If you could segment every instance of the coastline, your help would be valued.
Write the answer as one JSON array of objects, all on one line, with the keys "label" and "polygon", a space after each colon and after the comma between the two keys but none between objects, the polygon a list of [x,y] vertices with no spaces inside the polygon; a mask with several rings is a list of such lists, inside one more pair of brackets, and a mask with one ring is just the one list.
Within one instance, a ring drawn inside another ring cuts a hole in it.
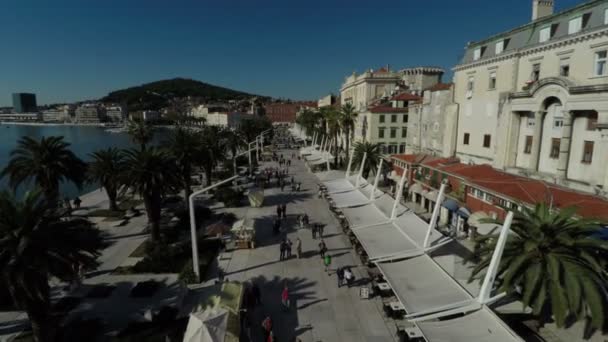
[{"label": "coastline", "polygon": [[105,127],[112,128],[121,127],[123,126],[110,125],[108,126],[104,123],[61,123],[47,122],[49,123],[41,122],[26,122],[4,121],[0,121],[0,125],[9,125],[32,126],[73,126],[96,127]]}]

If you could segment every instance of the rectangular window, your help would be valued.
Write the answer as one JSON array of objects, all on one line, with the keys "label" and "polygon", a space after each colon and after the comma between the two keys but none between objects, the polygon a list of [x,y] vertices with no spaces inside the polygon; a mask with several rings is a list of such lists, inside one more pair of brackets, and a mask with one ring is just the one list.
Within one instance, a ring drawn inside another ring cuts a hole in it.
[{"label": "rectangular window", "polygon": [[605,50],[601,51],[599,51],[595,53],[595,76],[606,76],[607,51]]},{"label": "rectangular window", "polygon": [[551,143],[550,156],[548,156],[552,159],[558,159],[559,157],[560,147],[560,143],[561,139],[559,138],[552,138]]},{"label": "rectangular window", "polygon": [[407,127],[402,127],[402,131],[400,132],[402,132],[401,136],[402,138],[406,138],[407,136]]},{"label": "rectangular window", "polygon": [[505,44],[505,40],[500,40],[502,41],[497,42],[495,46],[495,54],[498,55],[504,51]]},{"label": "rectangular window", "polygon": [[550,40],[551,36],[551,26],[547,26],[547,27],[541,29],[539,35],[539,43],[542,43],[547,41]]},{"label": "rectangular window", "polygon": [[490,73],[489,82],[489,88],[490,90],[494,90],[496,87],[496,72],[494,71]]},{"label": "rectangular window", "polygon": [[470,134],[468,133],[464,133],[463,144],[465,145],[469,145]]},{"label": "rectangular window", "polygon": [[390,127],[390,138],[396,138],[396,134],[397,128],[392,127],[391,129]]},{"label": "rectangular window", "polygon": [[554,120],[553,124],[553,128],[557,129],[561,129],[563,126],[563,118],[561,117],[555,117]]},{"label": "rectangular window", "polygon": [[380,138],[384,138],[385,127],[384,129],[384,127],[380,127],[378,133],[378,137]]},{"label": "rectangular window", "polygon": [[470,76],[468,79],[466,97],[470,99],[472,97],[474,88],[474,76]]},{"label": "rectangular window", "polygon": [[390,154],[394,154],[397,153],[397,145],[389,145],[389,152]]},{"label": "rectangular window", "polygon": [[393,123],[397,122],[397,115],[391,115],[391,123]]},{"label": "rectangular window", "polygon": [[407,123],[408,121],[408,114],[404,114],[403,117],[403,123]]},{"label": "rectangular window", "polygon": [[583,18],[581,15],[580,17],[574,18],[569,21],[568,32],[568,34],[574,34],[580,32],[582,29]]},{"label": "rectangular window", "polygon": [[531,80],[534,81],[538,81],[540,77],[541,64],[539,63],[537,63],[532,65],[532,69]]},{"label": "rectangular window", "polygon": [[604,25],[608,25],[608,8],[604,10]]},{"label": "rectangular window", "polygon": [[491,140],[491,135],[487,134],[485,136],[484,134],[483,147],[486,148],[490,148]]},{"label": "rectangular window", "polygon": [[405,144],[401,144],[400,146],[399,144],[399,153],[401,154],[405,153],[405,149],[406,145]]},{"label": "rectangular window", "polygon": [[385,115],[380,115],[379,117],[379,121],[380,123],[384,123],[385,121]]},{"label": "rectangular window", "polygon": [[476,61],[480,59],[481,57],[481,48],[476,48],[474,51],[473,57],[474,61]]},{"label": "rectangular window", "polygon": [[595,113],[588,116],[587,125],[587,130],[592,131],[596,130],[597,129],[597,125],[598,117],[597,113]]},{"label": "rectangular window", "polygon": [[583,155],[582,162],[582,163],[589,164],[592,162],[594,143],[593,141],[584,141]]},{"label": "rectangular window", "polygon": [[564,58],[560,60],[559,75],[563,77],[568,77],[570,73],[570,58]]},{"label": "rectangular window", "polygon": [[532,147],[533,141],[533,136],[529,136],[529,135],[525,137],[525,141],[524,152],[526,154],[531,154]]}]

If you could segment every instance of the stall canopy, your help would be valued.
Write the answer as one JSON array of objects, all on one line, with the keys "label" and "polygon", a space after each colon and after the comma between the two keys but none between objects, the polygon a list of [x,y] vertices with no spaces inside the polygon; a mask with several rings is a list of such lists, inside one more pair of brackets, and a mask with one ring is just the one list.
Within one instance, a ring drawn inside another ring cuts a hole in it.
[{"label": "stall canopy", "polygon": [[398,227],[391,223],[387,223],[375,226],[353,229],[353,232],[365,250],[371,260],[400,257],[423,254],[423,249],[413,241]]},{"label": "stall canopy", "polygon": [[336,170],[332,170],[328,171],[318,172],[314,174],[321,182],[334,181],[332,180],[343,179],[345,178],[345,173],[344,171]]},{"label": "stall canopy", "polygon": [[425,198],[433,202],[436,202],[437,200],[438,195],[438,191],[436,190],[432,190],[425,194]]},{"label": "stall canopy", "polygon": [[372,203],[356,207],[348,208],[343,208],[342,211],[348,221],[352,230],[357,227],[362,227],[387,223],[391,220]]},{"label": "stall canopy", "polygon": [[[424,241],[427,233],[429,224],[423,220],[413,212],[408,212],[396,218],[395,225],[397,226],[412,240],[420,246],[424,246]],[[450,238],[445,236],[440,232],[433,228],[430,234],[428,247],[432,247],[440,245],[451,240]]]},{"label": "stall canopy", "polygon": [[443,207],[447,209],[452,212],[457,212],[459,208],[459,206],[457,202],[455,200],[447,198],[442,204],[442,208]]},{"label": "stall canopy", "polygon": [[382,191],[376,189],[374,198],[371,201],[370,198],[371,192],[373,187],[368,185],[361,188],[350,191],[331,194],[330,197],[334,202],[336,207],[341,208],[357,206],[368,204],[376,198],[383,195]]},{"label": "stall canopy", "polygon": [[400,301],[404,306],[407,313],[410,314],[435,310],[450,305],[457,305],[465,306],[473,302],[473,297],[452,278],[438,265],[432,260],[430,256],[424,254],[412,258],[395,262],[378,262],[377,264],[382,273]]},{"label": "stall canopy", "polygon": [[219,342],[230,341],[230,339],[226,339],[227,328],[229,315],[228,311],[224,309],[213,309],[191,314],[189,319],[187,328],[184,337],[183,342]]},{"label": "stall canopy", "polygon": [[[347,179],[343,178],[330,181],[323,182],[327,189],[328,194],[351,191],[356,189],[356,180],[359,174],[355,174],[357,175],[351,176]],[[367,184],[367,183],[364,179],[360,179],[359,186],[363,186]]]},{"label": "stall canopy", "polygon": [[462,342],[476,341],[477,342],[523,342],[523,340],[519,337],[494,314],[491,310],[484,306],[480,310],[467,314],[463,316],[447,320],[418,322],[418,327],[422,332],[427,341],[439,341]]},{"label": "stall canopy", "polygon": [[468,224],[471,226],[475,226],[476,227],[483,223],[487,223],[482,221],[487,220],[492,219],[492,217],[486,212],[481,211],[477,211],[469,216],[468,220]]}]

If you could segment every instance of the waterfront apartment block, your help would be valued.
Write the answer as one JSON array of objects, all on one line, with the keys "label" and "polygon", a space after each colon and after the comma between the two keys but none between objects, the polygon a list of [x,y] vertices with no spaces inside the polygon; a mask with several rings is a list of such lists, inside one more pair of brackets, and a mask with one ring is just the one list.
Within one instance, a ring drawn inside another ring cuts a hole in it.
[{"label": "waterfront apartment block", "polygon": [[42,120],[45,122],[53,122],[62,123],[71,121],[75,114],[75,107],[72,105],[65,105],[54,108],[50,108],[46,110],[42,111]]},{"label": "waterfront apartment block", "polygon": [[31,93],[14,93],[12,95],[13,105],[13,109],[14,113],[33,113],[38,112],[37,104],[36,99],[36,95]]},{"label": "waterfront apartment block", "polygon": [[106,118],[108,121],[117,123],[119,122],[123,122],[127,116],[127,111],[125,107],[123,106],[117,105],[114,105],[110,106],[106,106],[105,108],[105,112]]},{"label": "waterfront apartment block", "polygon": [[608,189],[608,79],[608,0],[588,1],[553,15],[553,0],[533,0],[533,22],[467,45],[463,60],[454,69],[454,100],[459,105],[457,155],[465,163],[488,164],[505,171],[540,179],[572,188],[602,194]]},{"label": "waterfront apartment block", "polygon": [[105,113],[105,108],[102,107],[96,104],[84,104],[80,106],[75,110],[75,116],[76,122],[81,123],[99,123],[105,121],[106,118]]},{"label": "waterfront apartment block", "polygon": [[371,69],[359,75],[354,72],[346,78],[340,90],[340,97],[342,105],[349,103],[353,105],[357,111],[365,110],[370,103],[381,98],[390,96],[401,79],[400,73],[391,70],[388,66],[375,70]]}]

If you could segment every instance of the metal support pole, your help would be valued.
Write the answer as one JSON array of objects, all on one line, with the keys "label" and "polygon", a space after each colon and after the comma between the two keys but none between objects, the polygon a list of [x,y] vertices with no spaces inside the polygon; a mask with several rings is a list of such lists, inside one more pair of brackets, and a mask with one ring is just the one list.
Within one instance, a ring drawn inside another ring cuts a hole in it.
[{"label": "metal support pole", "polygon": [[350,175],[351,170],[352,162],[354,155],[354,150],[352,150],[350,154],[349,160],[345,176],[346,179],[348,179]]},{"label": "metal support pole", "polygon": [[430,237],[432,231],[436,226],[442,201],[444,196],[446,185],[445,183],[442,183],[440,189],[438,196],[436,200],[434,208],[430,222],[428,228],[423,245],[425,249],[429,247],[429,243]]},{"label": "metal support pole", "polygon": [[372,189],[370,196],[370,200],[373,200],[374,198],[375,192],[377,188],[383,163],[383,158],[380,158],[380,161],[378,167],[377,172]]},{"label": "metal support pole", "polygon": [[405,182],[407,178],[407,174],[404,172],[401,179],[399,183],[399,186],[395,197],[394,202],[393,208],[391,214],[391,220],[395,220],[397,212],[397,208],[403,193],[404,185],[405,187]]},{"label": "metal support pole", "polygon": [[196,276],[198,281],[200,281],[200,270],[198,254],[198,249],[196,229],[196,223],[194,203],[194,198],[212,189],[224,184],[232,181],[238,178],[238,176],[234,176],[220,182],[200,190],[193,193],[189,196],[189,206],[190,226],[191,230],[192,250],[192,256],[194,272]]},{"label": "metal support pole", "polygon": [[490,293],[498,271],[499,265],[507,240],[509,230],[514,216],[514,212],[508,212],[507,216],[502,226],[490,264],[480,290],[478,300],[483,304],[490,300]]},{"label": "metal support pole", "polygon": [[363,172],[367,156],[367,152],[364,152],[364,154],[361,163],[360,168],[356,181],[356,185],[358,188],[360,184],[360,180],[362,177]]}]

